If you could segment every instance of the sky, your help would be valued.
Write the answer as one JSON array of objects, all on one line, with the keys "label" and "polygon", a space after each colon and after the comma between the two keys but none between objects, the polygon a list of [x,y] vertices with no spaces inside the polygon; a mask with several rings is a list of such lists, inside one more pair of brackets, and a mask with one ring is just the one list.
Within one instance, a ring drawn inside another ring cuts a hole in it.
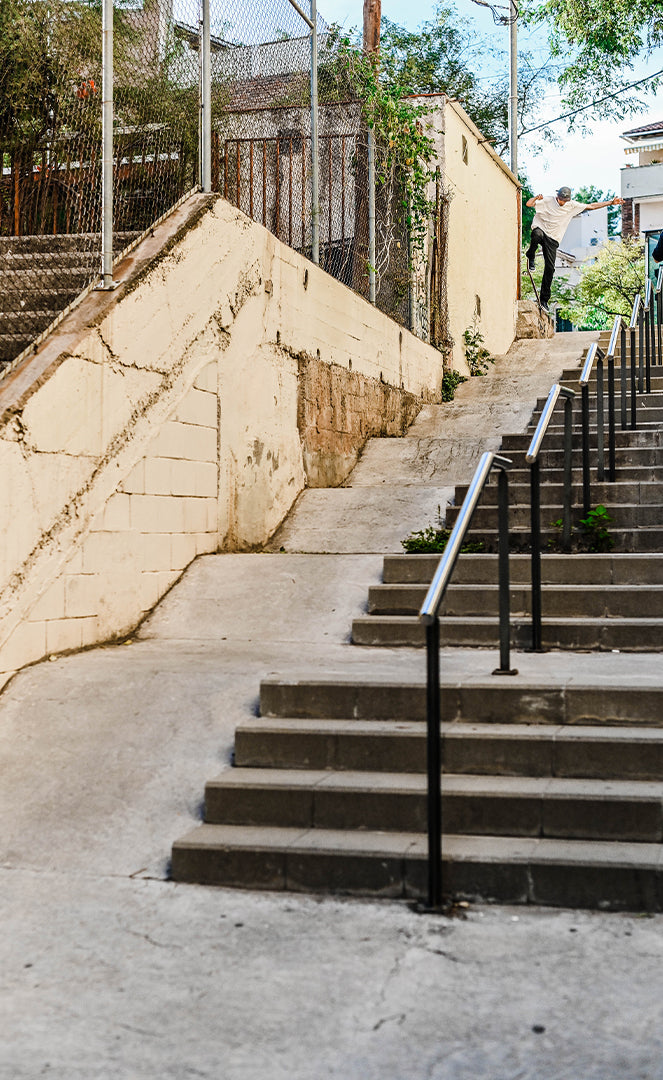
[{"label": "sky", "polygon": [[[624,154],[625,143],[619,137],[624,130],[663,119],[663,91],[657,98],[651,97],[651,108],[620,121],[602,121],[593,124],[591,134],[569,133],[564,121],[553,126],[561,141],[557,146],[547,145],[541,154],[535,155],[528,149],[534,140],[525,136],[520,142],[518,154],[519,168],[524,168],[535,191],[550,194],[563,184],[574,188],[593,185],[604,191],[620,192],[620,170],[628,163],[634,164],[635,159]],[[425,0],[382,0],[382,15],[412,30],[431,17],[435,6]],[[362,26],[363,0],[317,0],[319,13],[329,22],[338,22],[347,27]],[[479,34],[503,36],[505,74],[508,70],[508,29],[494,25],[491,14],[468,0],[457,0],[456,6],[460,13],[469,16],[476,22]],[[626,81],[633,81],[663,67],[663,50],[658,50],[648,61],[624,77]],[[565,111],[555,87],[551,89],[542,106],[541,120],[548,120]],[[534,52],[545,50],[545,33],[539,30],[537,36],[520,35],[519,44]]]}]

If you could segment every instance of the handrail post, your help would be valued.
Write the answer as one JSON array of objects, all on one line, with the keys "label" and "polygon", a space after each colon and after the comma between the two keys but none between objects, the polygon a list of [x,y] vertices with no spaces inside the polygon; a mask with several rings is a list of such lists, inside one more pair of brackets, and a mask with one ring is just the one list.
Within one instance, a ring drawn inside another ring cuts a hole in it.
[{"label": "handrail post", "polygon": [[637,419],[636,412],[637,408],[636,385],[636,328],[639,328],[640,350],[640,362],[642,358],[641,348],[642,344],[642,319],[643,315],[641,305],[641,295],[637,294],[634,301],[629,328],[630,332],[630,377],[631,415],[630,428],[634,430],[637,426]]},{"label": "handrail post", "polygon": [[604,374],[603,361],[600,356],[597,361],[597,479],[604,482],[605,476],[604,428]]},{"label": "handrail post", "polygon": [[428,840],[428,907],[432,910],[439,910],[442,902],[442,837],[440,696],[439,650],[440,646],[439,619],[436,615],[426,626],[427,680],[427,796]]},{"label": "handrail post", "polygon": [[509,565],[509,527],[508,516],[509,506],[508,475],[505,469],[500,469],[498,479],[498,577],[499,599],[500,666],[492,674],[517,674],[510,666],[510,588]]},{"label": "handrail post", "polygon": [[564,405],[564,482],[562,548],[566,551],[570,551],[571,545],[572,519],[572,479],[573,457],[573,398],[567,394]]},{"label": "handrail post", "polygon": [[615,380],[614,361],[618,332],[622,330],[622,349],[624,344],[623,333],[623,321],[622,316],[618,314],[614,320],[606,356],[608,367],[608,479],[614,482],[616,474],[615,464],[616,460],[615,411]]},{"label": "handrail post", "polygon": [[655,356],[654,313],[654,307],[655,301],[651,279],[648,278],[646,284],[646,291],[645,308],[646,312],[645,329],[646,346],[645,357],[645,393],[651,393],[651,370],[652,356]]},{"label": "handrail post", "polygon": [[589,406],[589,386],[584,384],[581,388],[582,434],[582,463],[583,485],[583,514],[586,518],[591,508],[590,453]]},{"label": "handrail post", "polygon": [[615,386],[614,355],[609,355],[607,360],[608,364],[608,477],[609,481],[614,482],[616,478],[616,445],[615,422]]},{"label": "handrail post", "polygon": [[636,351],[636,328],[632,327],[630,332],[631,338],[631,353],[630,376],[630,429],[636,429],[636,417],[637,400],[636,395],[636,366],[637,362]]},{"label": "handrail post", "polygon": [[538,456],[530,465],[531,560],[531,613],[532,623],[531,646],[533,652],[542,652],[541,578],[540,510],[540,469]]},{"label": "handrail post", "polygon": [[645,389],[645,354],[643,346],[647,345],[647,351],[649,351],[649,344],[645,330],[647,318],[647,310],[640,309],[638,317],[638,393],[641,394]]},{"label": "handrail post", "polygon": [[626,326],[622,324],[620,339],[620,425],[622,430],[625,430],[627,426],[627,359],[626,355],[627,351],[626,342]]}]

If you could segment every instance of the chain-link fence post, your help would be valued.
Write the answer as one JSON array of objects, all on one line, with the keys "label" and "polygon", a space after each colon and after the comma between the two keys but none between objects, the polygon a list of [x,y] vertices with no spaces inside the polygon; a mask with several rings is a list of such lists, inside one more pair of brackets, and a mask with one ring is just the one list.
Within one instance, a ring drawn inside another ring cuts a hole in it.
[{"label": "chain-link fence post", "polygon": [[372,304],[376,304],[376,215],[375,192],[376,179],[375,172],[375,137],[373,128],[369,127],[367,145],[368,171],[368,255],[369,299]]},{"label": "chain-link fence post", "polygon": [[319,156],[318,133],[318,60],[317,23],[317,0],[311,0],[311,133],[312,155],[312,208],[311,212],[312,228],[312,260],[315,264],[319,264]]},{"label": "chain-link fence post", "polygon": [[102,288],[109,289],[113,288],[112,275],[113,247],[113,39],[113,0],[103,0],[102,19],[102,210]]},{"label": "chain-link fence post", "polygon": [[212,192],[212,168],[211,164],[212,152],[211,81],[211,49],[210,26],[210,0],[202,0],[201,47],[201,141],[201,185],[203,192]]}]

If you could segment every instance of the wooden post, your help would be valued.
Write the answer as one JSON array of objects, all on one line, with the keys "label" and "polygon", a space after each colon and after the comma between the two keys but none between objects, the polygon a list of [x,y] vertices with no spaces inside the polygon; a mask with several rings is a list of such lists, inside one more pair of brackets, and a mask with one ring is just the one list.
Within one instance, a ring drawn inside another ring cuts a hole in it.
[{"label": "wooden post", "polygon": [[378,52],[380,44],[381,0],[364,0],[363,7],[363,49],[365,53]]}]

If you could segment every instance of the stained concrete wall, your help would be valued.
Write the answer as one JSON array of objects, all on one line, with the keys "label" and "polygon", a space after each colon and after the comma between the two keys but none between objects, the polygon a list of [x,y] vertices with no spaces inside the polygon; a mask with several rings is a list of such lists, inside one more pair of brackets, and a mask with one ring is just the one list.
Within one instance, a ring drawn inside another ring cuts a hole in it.
[{"label": "stained concrete wall", "polygon": [[454,367],[464,371],[463,331],[472,326],[479,307],[478,328],[483,335],[485,347],[495,356],[505,353],[514,340],[517,314],[519,222],[520,209],[518,181],[457,102],[448,100],[444,106],[444,174],[446,187],[450,195],[448,242],[447,295],[450,334],[454,341],[453,356]]},{"label": "stained concrete wall", "polygon": [[423,402],[439,400],[442,357],[222,200],[198,195],[173,214],[119,266],[117,292],[90,294],[39,348],[0,383],[0,469],[3,479],[0,530],[0,686],[20,666],[51,654],[123,636],[150,610],[198,552],[256,547],[269,538],[307,482],[337,483],[346,477],[369,433],[400,433]]}]

